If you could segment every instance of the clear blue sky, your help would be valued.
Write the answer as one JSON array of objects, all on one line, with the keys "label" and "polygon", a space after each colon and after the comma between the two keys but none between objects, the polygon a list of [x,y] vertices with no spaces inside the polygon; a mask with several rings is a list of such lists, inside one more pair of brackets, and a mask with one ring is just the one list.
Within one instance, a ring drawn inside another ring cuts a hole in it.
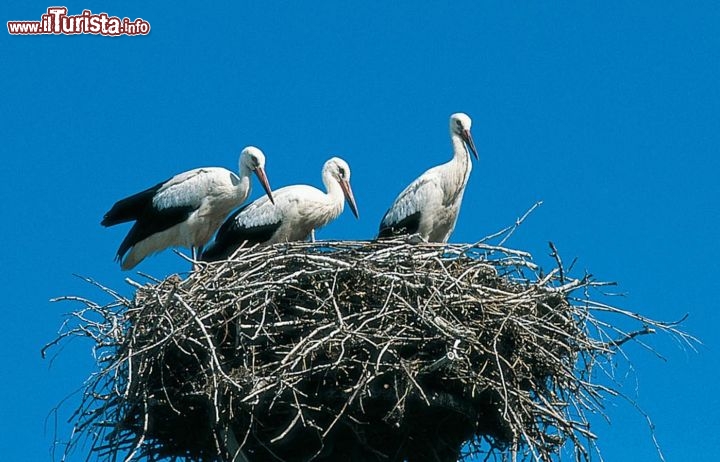
[{"label": "clear blue sky", "polygon": [[[666,357],[664,361],[634,345],[627,348],[634,365],[624,388],[650,414],[668,461],[715,459],[718,442],[718,312],[717,291],[720,118],[720,3],[713,1],[677,2],[554,2],[542,5],[513,2],[366,2],[343,8],[336,2],[174,2],[162,7],[139,1],[62,3],[74,15],[85,9],[150,22],[149,36],[13,36],[0,32],[0,149],[2,153],[2,252],[3,312],[0,456],[3,461],[50,461],[55,423],[49,411],[81,385],[94,364],[87,342],[71,342],[53,362],[40,359],[40,347],[52,340],[71,304],[49,304],[49,298],[72,294],[105,302],[105,296],[72,275],[80,273],[130,295],[122,273],[112,258],[128,227],[101,229],[99,220],[114,201],[182,171],[204,165],[236,169],[239,150],[250,143],[265,150],[269,178],[274,187],[297,183],[320,185],[320,169],[325,159],[337,154],[349,162],[361,220],[347,212],[318,234],[318,238],[372,238],[382,215],[399,190],[424,170],[449,158],[448,115],[461,110],[474,118],[473,133],[479,151],[453,242],[472,242],[507,225],[537,200],[545,201],[508,244],[532,252],[542,264],[550,265],[546,241],[552,240],[566,260],[578,257],[577,268],[618,283],[627,296],[613,301],[628,309],[669,321],[690,313],[684,328],[704,341],[697,354],[683,350],[667,337],[645,338]],[[610,425],[597,418],[593,427],[606,460],[658,461],[644,418],[620,400],[609,405]],[[34,0],[0,5],[1,20],[38,20],[51,4]],[[144,262],[138,270],[160,277],[187,269],[186,262],[169,252]],[[56,437],[66,439],[71,428],[65,422],[78,398],[73,396],[60,410]]]}]

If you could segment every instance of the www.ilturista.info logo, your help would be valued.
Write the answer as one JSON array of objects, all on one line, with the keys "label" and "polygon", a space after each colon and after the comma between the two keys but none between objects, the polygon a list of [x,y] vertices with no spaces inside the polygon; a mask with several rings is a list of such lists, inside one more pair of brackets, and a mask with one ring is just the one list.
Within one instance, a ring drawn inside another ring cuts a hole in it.
[{"label": "www.ilturista.info logo", "polygon": [[80,34],[89,34],[113,36],[130,35],[147,35],[150,31],[150,23],[140,18],[131,21],[127,18],[120,18],[103,13],[95,14],[88,10],[83,10],[81,14],[67,16],[67,7],[49,7],[46,14],[42,15],[40,21],[7,21],[8,32],[13,35],[65,34],[69,35]]}]

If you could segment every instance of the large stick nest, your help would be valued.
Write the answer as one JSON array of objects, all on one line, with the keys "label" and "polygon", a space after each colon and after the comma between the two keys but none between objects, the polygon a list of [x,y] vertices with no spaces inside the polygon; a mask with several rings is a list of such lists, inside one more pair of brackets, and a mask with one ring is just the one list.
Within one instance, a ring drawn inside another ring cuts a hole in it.
[{"label": "large stick nest", "polygon": [[[569,279],[556,252],[557,267],[544,274],[525,252],[487,245],[415,245],[398,241],[298,243],[240,250],[233,259],[204,266],[184,279],[175,276],[143,285],[130,281],[137,289],[132,301],[105,287],[115,300],[104,306],[79,298],[83,305],[60,338],[79,334],[93,339],[100,368],[87,382],[80,408],[74,416],[76,434],[90,437],[91,451],[105,460],[179,458],[199,460],[300,461],[452,461],[476,451],[519,459],[549,460],[565,452],[582,461],[595,446],[586,415],[600,411],[603,399],[615,391],[594,381],[593,366],[612,357],[626,341],[659,328],[687,338],[671,324],[663,324],[589,299],[589,289],[600,284],[588,276]],[[603,317],[615,314],[622,321],[614,324]]]}]

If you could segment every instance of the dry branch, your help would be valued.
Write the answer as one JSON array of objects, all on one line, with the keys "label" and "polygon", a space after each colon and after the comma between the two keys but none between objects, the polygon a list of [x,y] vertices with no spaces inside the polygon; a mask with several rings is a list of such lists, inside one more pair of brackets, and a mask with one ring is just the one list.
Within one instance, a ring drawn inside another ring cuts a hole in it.
[{"label": "dry branch", "polygon": [[[58,340],[77,334],[92,339],[100,368],[87,382],[81,407],[74,415],[75,434],[88,436],[96,456],[104,460],[155,460],[165,457],[195,460],[278,461],[455,461],[466,443],[500,457],[548,461],[567,451],[577,460],[588,460],[595,438],[588,425],[587,413],[602,412],[603,399],[617,392],[594,381],[593,368],[613,357],[625,342],[656,331],[666,331],[685,341],[692,340],[673,324],[662,323],[590,300],[591,288],[604,285],[588,276],[571,279],[552,245],[557,267],[545,275],[525,252],[483,243],[472,245],[412,245],[403,241],[298,243],[240,250],[233,259],[204,266],[183,280],[176,276],[146,284],[132,283],[137,293],[129,300],[106,288],[114,301],[103,306],[86,299],[65,297],[82,305]],[[627,330],[619,329],[612,316],[635,326]]]}]

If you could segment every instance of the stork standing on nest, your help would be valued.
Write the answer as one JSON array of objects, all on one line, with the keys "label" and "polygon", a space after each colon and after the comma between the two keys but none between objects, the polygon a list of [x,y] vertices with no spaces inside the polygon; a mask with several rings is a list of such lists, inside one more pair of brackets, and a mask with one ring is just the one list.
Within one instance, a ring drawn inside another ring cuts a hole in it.
[{"label": "stork standing on nest", "polygon": [[244,202],[249,195],[251,188],[250,176],[252,172],[256,174],[270,201],[273,197],[265,172],[265,157],[260,149],[250,146],[242,150],[239,160],[239,176],[229,170],[218,167],[197,168],[177,175],[150,188],[116,202],[103,218],[101,224],[107,227],[126,222],[136,221],[116,252],[123,270],[132,269],[147,256],[172,246],[183,246],[191,248],[193,259],[197,258],[206,244],[229,213]]},{"label": "stork standing on nest", "polygon": [[274,205],[265,196],[242,208],[229,217],[220,228],[213,242],[201,256],[201,260],[212,261],[228,258],[238,247],[258,244],[267,245],[282,242],[306,240],[313,234],[315,229],[325,226],[340,215],[344,209],[344,202],[347,201],[353,214],[359,219],[358,210],[350,184],[350,169],[346,161],[334,156],[326,162],[322,170],[322,177],[327,193],[308,185],[293,185],[274,190]]},{"label": "stork standing on nest", "polygon": [[403,190],[385,214],[379,228],[379,238],[408,234],[417,234],[424,240],[430,242],[447,242],[455,226],[464,192],[472,167],[469,150],[477,160],[478,156],[470,131],[472,123],[470,117],[463,113],[457,113],[450,116],[450,133],[453,149],[453,157],[450,161],[429,169]]}]

